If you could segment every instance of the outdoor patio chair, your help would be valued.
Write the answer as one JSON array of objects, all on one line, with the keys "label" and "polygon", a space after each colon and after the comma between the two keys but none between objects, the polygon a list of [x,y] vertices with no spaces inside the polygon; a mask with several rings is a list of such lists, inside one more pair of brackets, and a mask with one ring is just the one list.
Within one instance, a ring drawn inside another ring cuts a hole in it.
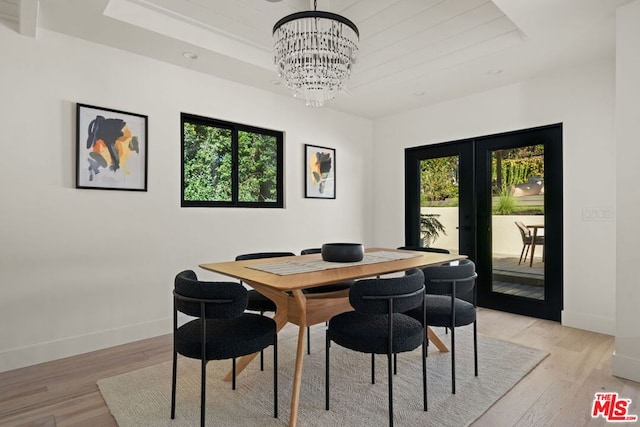
[{"label": "outdoor patio chair", "polygon": [[[521,235],[523,245],[518,265],[520,265],[523,259],[526,261],[528,254],[530,248],[533,242],[533,236],[530,229],[523,223],[519,221],[514,221]],[[536,246],[541,245],[543,248],[543,259],[544,257],[544,236],[537,235],[535,241]],[[526,253],[524,252],[526,248]],[[533,252],[532,257],[533,259]]]}]

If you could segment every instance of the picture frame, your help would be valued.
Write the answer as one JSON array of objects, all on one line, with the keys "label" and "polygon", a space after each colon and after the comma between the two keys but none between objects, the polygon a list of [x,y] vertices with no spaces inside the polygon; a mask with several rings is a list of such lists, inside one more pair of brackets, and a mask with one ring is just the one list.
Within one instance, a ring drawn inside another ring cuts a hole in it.
[{"label": "picture frame", "polygon": [[144,115],[107,108],[77,103],[76,108],[76,188],[89,189],[138,191],[147,191],[148,127],[148,117]]},{"label": "picture frame", "polygon": [[304,154],[305,198],[336,199],[336,150],[332,148],[317,146],[318,145],[305,144]]}]

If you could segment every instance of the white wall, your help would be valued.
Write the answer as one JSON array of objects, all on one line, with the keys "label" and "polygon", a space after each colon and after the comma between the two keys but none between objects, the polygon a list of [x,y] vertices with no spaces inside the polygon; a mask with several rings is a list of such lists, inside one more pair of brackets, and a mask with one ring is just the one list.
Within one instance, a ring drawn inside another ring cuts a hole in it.
[{"label": "white wall", "polygon": [[[88,42],[39,29],[37,39],[22,37],[0,20],[0,150],[0,184],[3,198],[0,207],[0,371],[171,332],[171,291],[175,274],[182,269],[195,269],[204,279],[220,279],[197,268],[199,263],[228,260],[240,253],[269,250],[298,250],[334,240],[371,242],[371,185],[372,122],[326,109],[309,109],[297,101]],[[286,131],[286,209],[180,208],[180,111]],[[144,114],[149,116],[149,167],[148,193],[74,189],[75,102]],[[337,148],[337,200],[304,199],[302,167],[304,142]]]},{"label": "white wall", "polygon": [[586,207],[604,207],[613,209],[615,205],[615,178],[616,172],[613,118],[614,112],[614,62],[603,60],[541,78],[504,87],[378,120],[374,124],[374,168],[381,173],[374,175],[374,245],[390,246],[404,243],[404,148],[474,137],[556,123],[563,123],[564,225],[564,308],[562,319],[564,325],[611,334],[615,331],[615,222],[586,222],[582,220],[582,209]]},{"label": "white wall", "polygon": [[640,338],[638,314],[640,305],[640,276],[637,271],[640,264],[640,253],[638,249],[640,196],[638,185],[640,181],[640,169],[637,162],[640,157],[640,110],[637,103],[640,98],[640,84],[637,79],[640,74],[640,57],[638,48],[640,41],[640,0],[619,8],[617,13],[616,72],[616,119],[617,165],[617,220],[616,247],[617,251],[616,344],[612,367],[615,375],[640,382]]}]

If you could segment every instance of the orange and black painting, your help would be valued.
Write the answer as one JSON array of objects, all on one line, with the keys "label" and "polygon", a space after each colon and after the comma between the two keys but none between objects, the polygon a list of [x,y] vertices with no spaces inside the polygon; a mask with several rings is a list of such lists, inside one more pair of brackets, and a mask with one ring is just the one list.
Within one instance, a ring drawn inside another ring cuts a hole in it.
[{"label": "orange and black painting", "polygon": [[306,163],[305,168],[306,182],[305,197],[310,198],[335,198],[335,150],[328,148],[309,145],[305,145],[305,155]]},{"label": "orange and black painting", "polygon": [[146,117],[118,111],[78,104],[77,188],[86,188],[118,189],[129,190],[146,190],[146,136],[147,132]]}]

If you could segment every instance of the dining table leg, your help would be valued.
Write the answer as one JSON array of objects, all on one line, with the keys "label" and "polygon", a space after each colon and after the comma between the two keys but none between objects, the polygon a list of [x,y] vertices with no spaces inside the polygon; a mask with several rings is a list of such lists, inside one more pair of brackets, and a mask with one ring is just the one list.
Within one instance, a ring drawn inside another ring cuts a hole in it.
[{"label": "dining table leg", "polygon": [[[256,285],[254,288],[260,288],[259,292],[271,299],[276,305],[276,310],[273,319],[276,323],[276,331],[279,332],[288,322],[288,295],[285,293],[276,291]],[[259,353],[259,352],[237,358],[236,365],[236,375],[240,374]],[[231,371],[222,379],[225,381],[231,381],[234,373]]]},{"label": "dining table leg", "polygon": [[447,346],[440,338],[431,328],[432,327],[427,327],[427,336],[430,342],[432,342],[440,352],[448,352],[449,350]]},{"label": "dining table leg", "polygon": [[298,410],[302,376],[302,370],[305,351],[306,314],[306,298],[301,290],[293,290],[292,293],[298,307],[299,313],[299,327],[297,348],[291,403],[289,425],[291,427],[295,427],[297,423]]},{"label": "dining table leg", "polygon": [[[299,328],[295,367],[290,410],[289,426],[294,427],[297,423],[298,410],[302,376],[302,369],[305,351],[306,315],[307,307],[306,298],[301,290],[293,290],[292,295],[297,307],[298,323]],[[289,309],[288,305],[291,297],[285,293],[276,291],[256,285],[254,288],[275,302],[276,306],[276,311],[273,318],[276,322],[278,332],[289,322]],[[236,365],[236,375],[237,375],[260,353],[255,353],[250,355],[244,356],[238,359]],[[233,373],[229,372],[224,378],[225,381],[231,381]]]}]

